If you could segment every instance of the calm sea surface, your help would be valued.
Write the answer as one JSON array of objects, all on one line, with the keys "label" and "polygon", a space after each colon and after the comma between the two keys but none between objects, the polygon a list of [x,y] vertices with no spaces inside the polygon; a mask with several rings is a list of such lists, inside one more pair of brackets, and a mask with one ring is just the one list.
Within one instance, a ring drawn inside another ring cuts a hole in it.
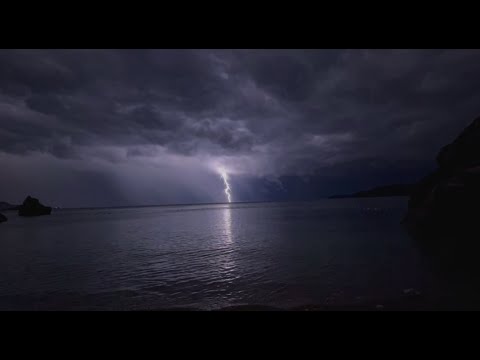
[{"label": "calm sea surface", "polygon": [[288,307],[309,304],[346,304],[364,299],[383,299],[398,296],[413,289],[426,294],[435,290],[435,280],[419,251],[400,223],[407,204],[407,198],[325,200],[308,203],[271,203],[202,205],[54,211],[51,216],[20,218],[13,212],[5,212],[10,221],[0,225],[0,310],[29,309],[65,310],[78,309],[98,310],[161,309],[175,307],[189,307],[212,309],[233,305],[254,304]]}]

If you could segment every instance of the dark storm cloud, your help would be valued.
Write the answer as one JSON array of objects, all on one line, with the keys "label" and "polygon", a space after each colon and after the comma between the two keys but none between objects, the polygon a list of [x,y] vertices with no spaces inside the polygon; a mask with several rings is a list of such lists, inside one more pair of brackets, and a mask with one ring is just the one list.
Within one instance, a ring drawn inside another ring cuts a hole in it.
[{"label": "dark storm cloud", "polygon": [[476,50],[0,50],[0,150],[9,154],[47,153],[61,159],[105,159],[118,163],[137,159],[179,155],[194,158],[226,161],[233,172],[264,176],[314,173],[347,175],[357,165],[365,170],[383,168],[393,173],[405,163],[424,164],[431,162],[439,147],[450,140],[480,112],[480,52]]}]

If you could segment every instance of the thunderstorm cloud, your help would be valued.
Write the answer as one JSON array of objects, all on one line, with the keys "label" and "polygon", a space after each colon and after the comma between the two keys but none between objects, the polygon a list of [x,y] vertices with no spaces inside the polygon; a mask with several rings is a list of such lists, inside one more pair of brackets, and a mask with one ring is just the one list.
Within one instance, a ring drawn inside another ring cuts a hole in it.
[{"label": "thunderstorm cloud", "polygon": [[436,152],[480,113],[480,52],[476,50],[0,50],[0,200],[18,202],[30,193],[58,206],[96,206],[224,201],[223,183],[217,169],[225,168],[230,176],[234,201],[318,198],[336,192],[347,192],[392,182],[414,181],[432,168]]}]

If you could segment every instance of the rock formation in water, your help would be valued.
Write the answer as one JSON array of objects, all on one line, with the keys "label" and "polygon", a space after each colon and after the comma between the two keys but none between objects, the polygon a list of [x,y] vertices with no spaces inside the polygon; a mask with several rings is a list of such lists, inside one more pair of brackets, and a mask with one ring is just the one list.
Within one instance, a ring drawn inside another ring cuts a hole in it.
[{"label": "rock formation in water", "polygon": [[7,217],[0,213],[0,223],[4,222],[8,220]]},{"label": "rock formation in water", "polygon": [[466,234],[472,231],[478,232],[477,218],[480,213],[480,117],[472,122],[454,141],[441,149],[436,160],[439,167],[414,186],[409,201],[407,214],[404,221],[411,227],[424,231],[441,233],[445,231],[452,231],[456,234],[462,233]]},{"label": "rock formation in water", "polygon": [[18,212],[19,216],[35,216],[48,215],[51,213],[52,209],[51,207],[45,206],[40,203],[38,199],[28,196],[20,207]]}]

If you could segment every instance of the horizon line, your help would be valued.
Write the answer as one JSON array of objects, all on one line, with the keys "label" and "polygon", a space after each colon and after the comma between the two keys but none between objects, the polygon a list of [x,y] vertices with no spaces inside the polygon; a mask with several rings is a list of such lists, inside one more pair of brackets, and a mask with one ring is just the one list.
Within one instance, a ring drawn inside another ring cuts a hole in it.
[{"label": "horizon line", "polygon": [[154,207],[162,207],[185,206],[212,205],[225,205],[244,204],[267,203],[273,203],[296,202],[311,202],[326,199],[328,199],[328,197],[318,199],[302,200],[276,200],[254,201],[246,201],[224,202],[217,202],[195,203],[177,203],[163,204],[141,205],[130,205],[108,206],[93,206],[71,207],[64,207],[52,206],[52,210],[74,210],[97,209],[103,209],[110,208],[108,209],[123,208],[131,208]]}]

